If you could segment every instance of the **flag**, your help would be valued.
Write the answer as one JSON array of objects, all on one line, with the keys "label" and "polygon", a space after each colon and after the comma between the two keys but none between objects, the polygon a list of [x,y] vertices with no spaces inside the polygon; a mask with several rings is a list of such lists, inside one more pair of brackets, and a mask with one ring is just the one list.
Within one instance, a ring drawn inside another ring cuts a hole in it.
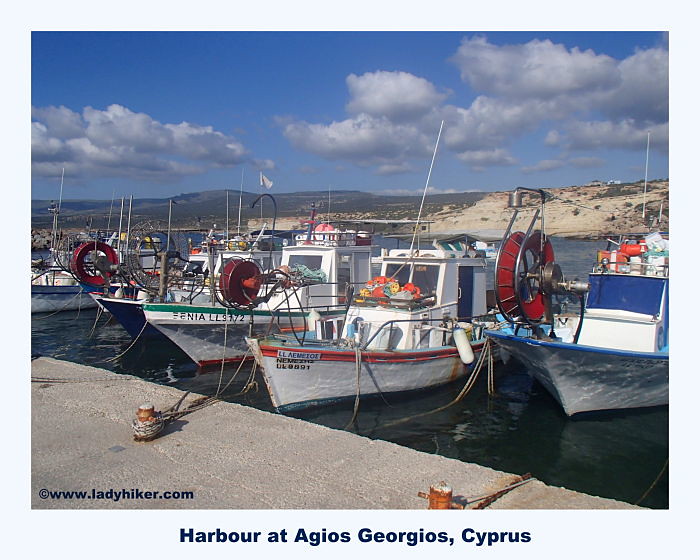
[{"label": "flag", "polygon": [[260,186],[270,190],[271,186],[272,188],[273,182],[268,179],[261,171],[260,173]]}]

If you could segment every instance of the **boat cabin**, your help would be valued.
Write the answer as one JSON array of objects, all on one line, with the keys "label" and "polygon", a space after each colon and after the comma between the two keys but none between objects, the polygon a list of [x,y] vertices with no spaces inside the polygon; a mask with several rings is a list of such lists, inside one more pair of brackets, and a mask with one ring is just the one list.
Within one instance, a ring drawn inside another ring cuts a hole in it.
[{"label": "boat cabin", "polygon": [[319,244],[304,244],[284,247],[281,258],[281,268],[288,267],[290,273],[302,287],[295,290],[296,294],[289,290],[273,295],[269,302],[271,308],[290,306],[296,308],[300,306],[304,308],[345,305],[349,288],[362,285],[371,278],[371,257],[372,247],[368,245],[337,245],[325,244],[325,240],[319,240]]},{"label": "boat cabin", "polygon": [[381,275],[372,279],[355,296],[346,318],[343,336],[356,339],[357,343],[369,349],[388,350],[405,350],[443,346],[451,339],[451,326],[454,321],[468,321],[475,316],[483,315],[487,312],[486,297],[486,269],[483,259],[462,257],[459,253],[438,249],[429,249],[410,256],[406,250],[392,250],[382,258]]}]

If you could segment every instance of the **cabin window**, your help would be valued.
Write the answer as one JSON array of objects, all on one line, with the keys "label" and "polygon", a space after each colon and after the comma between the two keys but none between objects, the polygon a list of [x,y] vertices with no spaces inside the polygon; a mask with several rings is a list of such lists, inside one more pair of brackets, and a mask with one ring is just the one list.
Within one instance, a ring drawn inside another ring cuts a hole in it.
[{"label": "cabin window", "polygon": [[322,255],[290,255],[288,265],[292,268],[302,265],[305,266],[311,270],[320,270],[322,262]]},{"label": "cabin window", "polygon": [[417,264],[413,266],[412,283],[420,288],[423,294],[435,294],[437,291],[437,285],[439,274],[439,266],[433,265],[425,265]]},{"label": "cabin window", "polygon": [[403,285],[409,281],[410,273],[410,266],[402,264],[393,264],[389,263],[391,264],[387,264],[385,276],[389,278],[394,278],[399,284]]}]

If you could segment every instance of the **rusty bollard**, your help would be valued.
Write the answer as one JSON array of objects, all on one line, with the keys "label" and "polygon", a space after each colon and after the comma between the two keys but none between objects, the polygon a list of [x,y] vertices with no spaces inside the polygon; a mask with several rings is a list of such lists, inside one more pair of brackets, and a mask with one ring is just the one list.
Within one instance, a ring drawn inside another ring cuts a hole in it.
[{"label": "rusty bollard", "polygon": [[132,423],[132,428],[134,432],[134,441],[138,441],[145,442],[154,439],[160,432],[163,428],[164,422],[160,412],[156,412],[154,405],[148,403],[140,406],[136,413],[136,418]]},{"label": "rusty bollard", "polygon": [[451,487],[447,485],[445,481],[442,481],[436,485],[431,486],[429,493],[419,492],[417,496],[428,499],[428,509],[463,509],[463,506],[455,503],[452,500],[453,493]]}]

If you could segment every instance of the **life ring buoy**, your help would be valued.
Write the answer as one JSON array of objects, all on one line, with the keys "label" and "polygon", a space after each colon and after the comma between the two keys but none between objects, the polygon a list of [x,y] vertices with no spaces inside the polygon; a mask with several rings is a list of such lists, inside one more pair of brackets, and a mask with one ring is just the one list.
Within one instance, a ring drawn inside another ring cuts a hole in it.
[{"label": "life ring buoy", "polygon": [[[87,261],[88,256],[95,252],[103,254],[110,265],[116,265],[119,261],[117,253],[111,246],[101,242],[86,242],[77,247],[74,252],[70,262],[70,268],[72,273],[77,277],[80,282],[95,286],[103,286],[105,281],[102,275],[94,275],[89,273],[87,269],[88,264]],[[113,273],[107,272],[104,274],[109,278]]]}]

